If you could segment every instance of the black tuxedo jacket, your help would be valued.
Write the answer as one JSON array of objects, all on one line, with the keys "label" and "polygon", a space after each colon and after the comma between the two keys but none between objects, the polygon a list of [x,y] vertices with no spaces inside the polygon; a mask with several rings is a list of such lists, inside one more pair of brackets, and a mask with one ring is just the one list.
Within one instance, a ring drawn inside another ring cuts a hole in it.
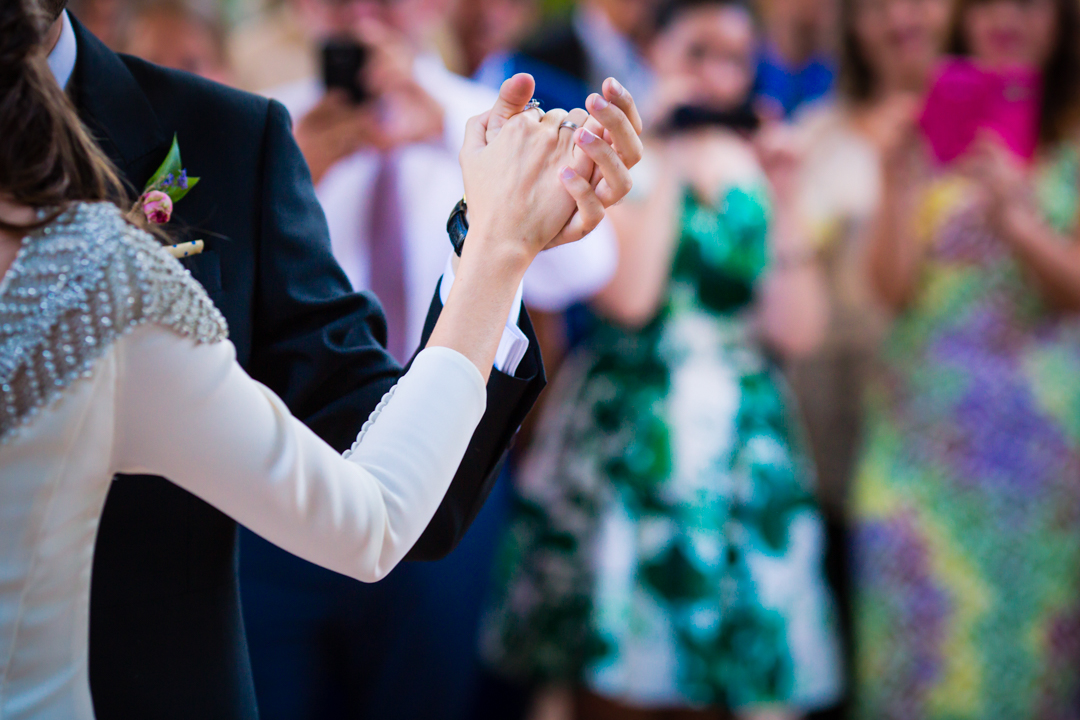
[{"label": "black tuxedo jacket", "polygon": [[[201,183],[177,205],[170,228],[180,240],[204,239],[207,250],[184,261],[226,317],[239,361],[252,376],[278,393],[294,413],[338,450],[347,448],[376,404],[403,372],[385,350],[385,321],[373,297],[354,292],[331,254],[328,231],[304,161],[292,138],[287,111],[275,102],[112,53],[76,22],[78,61],[69,89],[85,124],[137,193],[163,160],[176,133],[184,165]],[[256,718],[257,712],[240,610],[237,575],[237,527],[231,519],[160,477],[117,477],[107,499],[96,544],[91,593],[90,684],[98,720]],[[447,496],[408,559],[435,559],[452,550],[487,496],[512,437],[544,385],[542,361],[526,314],[520,322],[531,348],[514,378],[494,371],[489,382],[487,411]],[[441,308],[436,294],[428,324],[429,333]]]}]

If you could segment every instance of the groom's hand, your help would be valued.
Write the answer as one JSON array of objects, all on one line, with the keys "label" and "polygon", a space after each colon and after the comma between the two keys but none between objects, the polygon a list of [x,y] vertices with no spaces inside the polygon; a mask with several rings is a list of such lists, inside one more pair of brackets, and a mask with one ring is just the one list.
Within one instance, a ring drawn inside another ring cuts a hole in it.
[{"label": "groom's hand", "polygon": [[[629,170],[641,160],[643,149],[641,138],[642,126],[641,116],[630,93],[613,78],[609,78],[603,83],[602,94],[592,94],[585,104],[591,113],[585,125],[574,133],[575,157],[580,153],[595,164],[591,174],[578,170],[577,177],[563,177],[563,184],[578,203],[578,211],[572,215],[563,229],[549,244],[548,248],[579,240],[594,229],[599,222],[594,211],[596,203],[606,209],[626,196],[632,186]],[[589,212],[581,212],[586,206],[593,209]]]}]

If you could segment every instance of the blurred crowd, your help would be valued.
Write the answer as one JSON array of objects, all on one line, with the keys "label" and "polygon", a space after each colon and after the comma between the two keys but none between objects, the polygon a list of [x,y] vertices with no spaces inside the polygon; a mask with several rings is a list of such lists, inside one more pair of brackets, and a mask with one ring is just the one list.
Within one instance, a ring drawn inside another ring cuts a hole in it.
[{"label": "blurred crowd", "polygon": [[[71,0],[74,15],[113,49],[277,99],[287,108],[329,224],[334,253],[356,289],[376,292],[388,317],[390,350],[402,361],[421,336],[429,288],[447,268],[446,216],[464,193],[457,158],[466,120],[490,107],[500,82],[518,71],[534,74],[542,107],[578,107],[611,76],[633,92],[646,120],[646,151],[630,196],[581,244],[543,253],[526,278],[523,294],[542,342],[551,385],[524,429],[500,482],[464,543],[443,562],[401,566],[382,584],[362,586],[289,556],[250,534],[242,540],[241,571],[246,626],[261,717],[468,720],[557,720],[844,717],[900,720],[1080,718],[1080,4],[1071,0],[582,0],[576,6],[535,0],[280,0],[263,6],[206,0]],[[363,49],[358,97],[325,84],[326,42],[346,38]]]}]

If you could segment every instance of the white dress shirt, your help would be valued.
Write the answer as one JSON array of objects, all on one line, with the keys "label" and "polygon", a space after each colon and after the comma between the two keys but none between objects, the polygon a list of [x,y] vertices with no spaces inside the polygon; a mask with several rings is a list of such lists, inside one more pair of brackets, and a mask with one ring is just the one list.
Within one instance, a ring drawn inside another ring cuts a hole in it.
[{"label": "white dress shirt", "polygon": [[[407,328],[406,347],[418,346],[434,286],[447,267],[449,243],[445,225],[450,212],[465,191],[458,157],[468,119],[491,108],[497,96],[492,90],[448,71],[436,55],[421,55],[414,63],[414,78],[444,108],[444,133],[439,140],[400,147],[392,157],[398,165],[399,195],[404,215]],[[317,186],[317,194],[328,219],[333,251],[356,290],[369,289],[368,209],[363,199],[370,196],[380,160],[377,152],[363,149],[333,166]],[[606,220],[582,241],[539,254],[525,276],[522,295],[527,306],[548,311],[559,311],[599,290],[613,275],[618,255],[613,232]],[[270,91],[269,95],[284,103],[296,123],[326,92],[319,80],[313,78]],[[505,335],[503,345],[513,349],[508,357],[501,352],[495,366],[512,373],[511,365],[500,367],[500,361],[523,355],[528,346],[517,348]],[[452,275],[443,279],[443,299],[452,281]],[[515,317],[508,322],[508,334],[517,330]]]},{"label": "white dress shirt", "polygon": [[50,53],[47,59],[49,67],[61,88],[66,89],[75,68],[77,57],[77,43],[70,19],[66,10],[61,15],[63,21],[61,34],[56,45]]}]

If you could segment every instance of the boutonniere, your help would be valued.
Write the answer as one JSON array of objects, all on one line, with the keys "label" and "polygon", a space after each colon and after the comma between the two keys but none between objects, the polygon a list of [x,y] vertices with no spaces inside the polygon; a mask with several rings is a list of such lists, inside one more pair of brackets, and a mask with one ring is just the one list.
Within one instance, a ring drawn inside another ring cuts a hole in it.
[{"label": "boutonniere", "polygon": [[171,218],[174,205],[182,199],[199,182],[199,178],[188,176],[186,169],[182,167],[180,151],[175,134],[170,150],[165,160],[146,184],[136,206],[144,215],[148,222],[155,224],[166,224]]}]

